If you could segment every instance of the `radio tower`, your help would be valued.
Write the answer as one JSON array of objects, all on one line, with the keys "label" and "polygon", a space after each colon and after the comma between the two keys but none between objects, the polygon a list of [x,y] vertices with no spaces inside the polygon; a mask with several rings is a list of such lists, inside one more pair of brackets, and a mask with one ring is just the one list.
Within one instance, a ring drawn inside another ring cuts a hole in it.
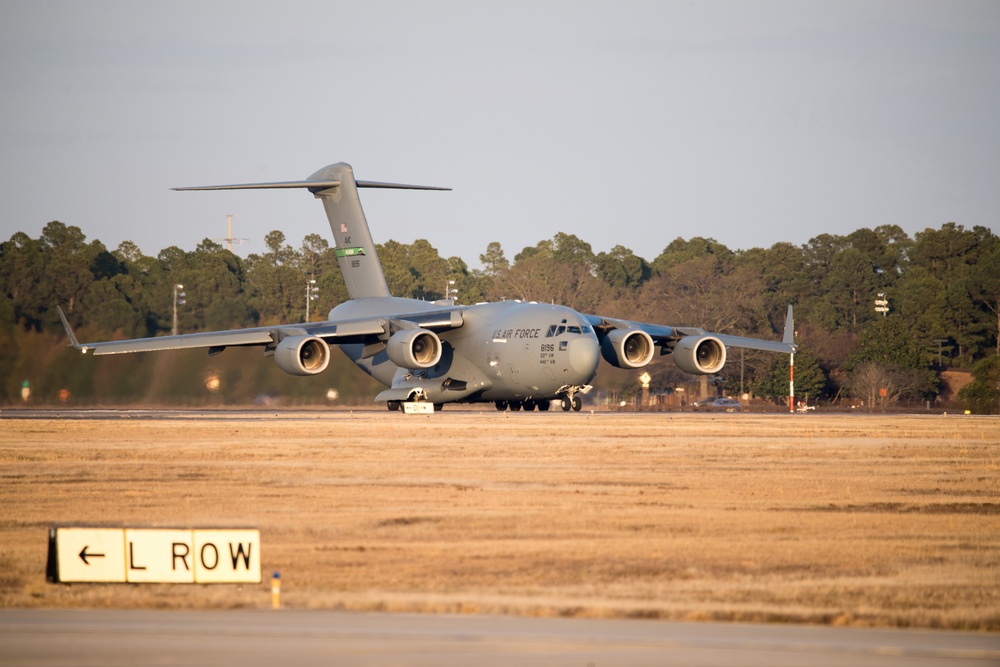
[{"label": "radio tower", "polygon": [[234,243],[240,244],[248,242],[248,239],[233,238],[232,223],[233,214],[227,214],[227,238],[217,239],[215,240],[226,242],[228,245],[228,249],[231,253],[233,244]]}]

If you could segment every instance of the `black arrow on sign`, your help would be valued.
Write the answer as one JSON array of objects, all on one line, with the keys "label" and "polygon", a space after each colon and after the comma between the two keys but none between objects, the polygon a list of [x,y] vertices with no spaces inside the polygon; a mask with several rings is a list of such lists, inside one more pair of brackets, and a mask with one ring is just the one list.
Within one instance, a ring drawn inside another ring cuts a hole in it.
[{"label": "black arrow on sign", "polygon": [[79,556],[83,561],[86,565],[90,565],[87,559],[88,557],[93,558],[105,557],[105,554],[91,553],[88,554],[87,551],[89,545],[85,545],[79,554]]}]

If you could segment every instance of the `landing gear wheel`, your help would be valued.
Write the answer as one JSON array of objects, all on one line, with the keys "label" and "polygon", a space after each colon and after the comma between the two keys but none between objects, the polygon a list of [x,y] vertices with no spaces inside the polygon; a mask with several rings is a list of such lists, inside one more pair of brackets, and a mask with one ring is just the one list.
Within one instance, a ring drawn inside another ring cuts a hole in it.
[{"label": "landing gear wheel", "polygon": [[393,400],[387,401],[387,407],[389,411],[399,411],[401,408],[401,401]]},{"label": "landing gear wheel", "polygon": [[562,411],[569,411],[572,407],[572,402],[570,398],[565,397],[561,399],[561,403],[560,403]]},{"label": "landing gear wheel", "polygon": [[574,396],[572,399],[572,406],[573,410],[579,412],[582,408],[582,399],[578,396]]},{"label": "landing gear wheel", "polygon": [[548,400],[541,400],[537,406],[539,411],[545,412],[550,410],[551,402]]},{"label": "landing gear wheel", "polygon": [[443,404],[441,403],[435,403],[433,408],[435,412],[440,412],[443,408]]},{"label": "landing gear wheel", "polygon": [[509,407],[512,412],[520,411],[522,407],[522,403],[518,401],[509,401]]},{"label": "landing gear wheel", "polygon": [[495,405],[497,410],[502,412],[507,410],[508,404],[506,401],[496,401]]},{"label": "landing gear wheel", "polygon": [[524,402],[523,405],[524,410],[529,412],[534,411],[536,407],[536,403],[530,400]]}]

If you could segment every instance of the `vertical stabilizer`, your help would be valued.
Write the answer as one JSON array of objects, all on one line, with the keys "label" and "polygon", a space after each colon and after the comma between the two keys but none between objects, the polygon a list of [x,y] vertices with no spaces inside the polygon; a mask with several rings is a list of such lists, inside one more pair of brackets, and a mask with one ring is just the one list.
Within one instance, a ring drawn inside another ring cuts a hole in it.
[{"label": "vertical stabilizer", "polygon": [[371,234],[362,208],[352,167],[345,163],[338,163],[324,168],[309,177],[308,181],[330,182],[337,181],[340,185],[324,189],[310,189],[322,203],[328,217],[335,244],[335,250],[350,299],[373,297],[388,297],[390,294]]},{"label": "vertical stabilizer", "polygon": [[355,180],[352,167],[345,163],[338,163],[322,168],[304,181],[294,181],[173,188],[180,191],[254,189],[306,188],[322,201],[330,223],[335,243],[335,250],[350,298],[385,297],[391,296],[360,201],[357,189],[361,187],[391,189],[444,190],[448,188]]}]

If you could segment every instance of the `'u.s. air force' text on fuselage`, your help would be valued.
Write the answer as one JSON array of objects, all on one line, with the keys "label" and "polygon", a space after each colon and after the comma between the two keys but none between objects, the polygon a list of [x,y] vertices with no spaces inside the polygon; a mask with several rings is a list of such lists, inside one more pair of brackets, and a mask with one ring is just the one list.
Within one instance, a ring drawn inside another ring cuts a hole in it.
[{"label": "'u.s. air force' text on fuselage", "polygon": [[[533,328],[529,329],[517,329],[495,330],[493,334],[494,341],[499,341],[509,339],[533,339],[541,337],[541,328]],[[590,328],[585,326],[566,325],[565,323],[557,325],[550,325],[546,332],[545,337],[549,337],[560,336],[567,332],[574,334],[589,333]]]}]

